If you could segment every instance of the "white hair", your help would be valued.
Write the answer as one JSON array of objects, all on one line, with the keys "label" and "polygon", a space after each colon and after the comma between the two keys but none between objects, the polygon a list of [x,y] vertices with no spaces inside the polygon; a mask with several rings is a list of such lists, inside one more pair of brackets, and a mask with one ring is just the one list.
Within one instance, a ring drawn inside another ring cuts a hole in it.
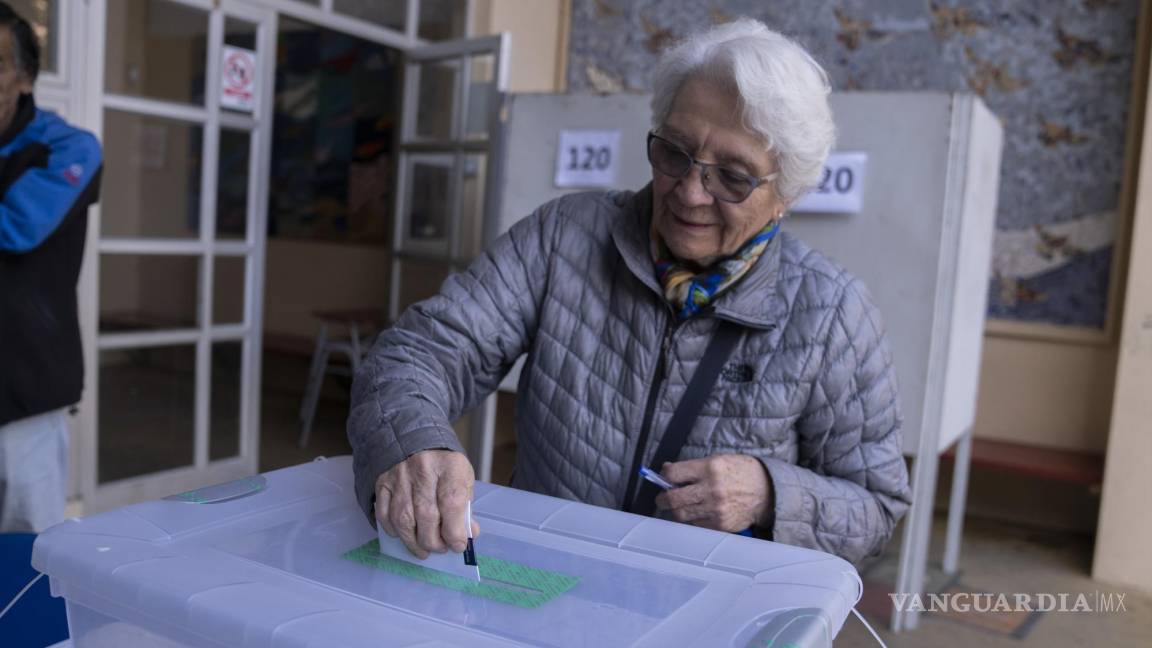
[{"label": "white hair", "polygon": [[766,149],[776,154],[780,174],[775,186],[778,193],[786,202],[792,202],[818,183],[827,157],[835,139],[835,128],[828,99],[831,88],[826,72],[800,45],[754,19],[742,18],[693,35],[664,52],[657,64],[651,105],[653,128],[663,124],[682,85],[691,78],[702,78],[732,87],[738,95],[744,126],[760,137]]}]

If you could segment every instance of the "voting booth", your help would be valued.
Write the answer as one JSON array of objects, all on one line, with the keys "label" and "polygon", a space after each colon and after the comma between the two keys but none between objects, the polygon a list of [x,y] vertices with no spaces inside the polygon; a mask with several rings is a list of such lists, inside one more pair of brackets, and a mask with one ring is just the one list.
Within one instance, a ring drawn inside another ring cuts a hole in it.
[{"label": "voting booth", "polygon": [[474,544],[483,581],[477,583],[392,559],[375,552],[376,534],[355,501],[350,456],[306,464],[63,523],[38,536],[31,564],[49,576],[53,593],[66,599],[72,644],[77,648],[146,646],[249,647],[553,646],[703,646],[829,646],[860,596],[860,582],[851,564],[828,554],[684,525],[477,482],[472,510],[483,531]]},{"label": "voting booth", "polygon": [[[1002,126],[977,96],[936,92],[896,93],[834,93],[830,98],[838,131],[837,145],[815,191],[792,207],[782,227],[838,262],[866,283],[885,320],[899,380],[904,418],[904,452],[914,459],[914,503],[904,528],[898,592],[922,591],[939,454],[955,445],[957,450],[944,570],[956,572],[983,335],[1002,142]],[[498,204],[488,232],[493,238],[543,203],[564,193],[595,188],[639,189],[652,179],[644,141],[651,124],[649,95],[571,95],[529,94],[506,96],[503,112],[501,150],[497,158]],[[916,626],[915,613],[893,617],[893,629]],[[472,432],[475,448],[493,433],[490,426]],[[502,389],[515,390],[515,371],[502,385]]]}]

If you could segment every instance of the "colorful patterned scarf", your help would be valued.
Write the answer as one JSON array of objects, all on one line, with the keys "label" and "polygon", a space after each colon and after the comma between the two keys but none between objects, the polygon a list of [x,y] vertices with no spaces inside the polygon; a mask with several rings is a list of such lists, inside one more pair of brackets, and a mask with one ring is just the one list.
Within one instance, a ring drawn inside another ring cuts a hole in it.
[{"label": "colorful patterned scarf", "polygon": [[684,320],[698,313],[721,293],[736,283],[754,264],[780,229],[780,219],[776,219],[755,235],[733,254],[720,260],[702,271],[694,271],[686,264],[676,259],[653,228],[651,234],[651,251],[655,264],[657,277],[663,287],[665,297],[675,310],[678,319]]}]

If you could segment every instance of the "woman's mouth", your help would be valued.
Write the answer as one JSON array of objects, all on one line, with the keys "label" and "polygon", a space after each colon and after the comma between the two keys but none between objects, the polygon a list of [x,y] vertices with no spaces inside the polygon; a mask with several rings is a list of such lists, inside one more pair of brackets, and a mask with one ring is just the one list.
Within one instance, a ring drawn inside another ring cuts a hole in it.
[{"label": "woman's mouth", "polygon": [[700,230],[708,228],[713,225],[710,223],[699,223],[686,220],[673,213],[672,215],[677,224],[683,227],[694,230]]}]

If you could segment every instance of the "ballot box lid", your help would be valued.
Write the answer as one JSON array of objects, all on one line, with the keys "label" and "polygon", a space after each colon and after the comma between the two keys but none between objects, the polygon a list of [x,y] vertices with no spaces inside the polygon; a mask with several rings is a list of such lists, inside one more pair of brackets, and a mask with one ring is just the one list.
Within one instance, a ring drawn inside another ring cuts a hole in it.
[{"label": "ballot box lid", "polygon": [[539,583],[493,583],[532,594],[514,601],[350,559],[350,553],[373,541],[377,534],[355,502],[351,457],[323,459],[239,481],[64,522],[41,534],[33,549],[33,567],[49,575],[54,593],[74,604],[184,646],[551,646],[697,645],[701,646],[830,645],[860,593],[859,580],[852,565],[830,554],[650,518],[477,482],[472,511],[482,530],[474,545],[480,559],[521,568],[564,586],[548,597],[538,596]]}]

